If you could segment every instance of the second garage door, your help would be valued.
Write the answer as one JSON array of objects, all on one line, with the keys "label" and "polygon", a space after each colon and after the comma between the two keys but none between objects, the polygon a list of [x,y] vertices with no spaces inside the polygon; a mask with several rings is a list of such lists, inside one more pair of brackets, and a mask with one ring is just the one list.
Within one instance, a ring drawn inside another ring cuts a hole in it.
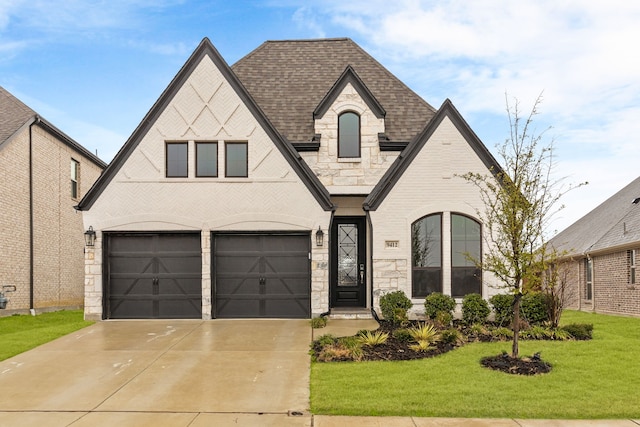
[{"label": "second garage door", "polygon": [[213,267],[215,282],[213,288],[213,296],[215,303],[214,316],[218,318],[310,318],[310,234],[281,233],[255,234],[213,234]]}]

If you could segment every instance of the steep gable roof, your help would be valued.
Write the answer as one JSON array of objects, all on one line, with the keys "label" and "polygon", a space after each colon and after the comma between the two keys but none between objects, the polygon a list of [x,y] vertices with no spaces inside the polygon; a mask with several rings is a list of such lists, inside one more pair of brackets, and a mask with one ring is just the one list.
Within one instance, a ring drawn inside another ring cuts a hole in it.
[{"label": "steep gable roof", "polygon": [[282,135],[290,141],[309,141],[314,135],[314,118],[312,114],[349,65],[386,112],[385,120],[386,136],[393,141],[408,141],[421,131],[435,113],[435,109],[409,88],[349,38],[334,39],[267,41],[233,65],[232,68],[252,96]]},{"label": "steep gable roof", "polygon": [[26,126],[32,125],[37,125],[44,129],[68,146],[102,168],[107,167],[104,162],[81,145],[45,119],[41,117],[33,110],[2,87],[0,85],[0,146],[6,142],[21,129]]},{"label": "steep gable roof", "polygon": [[154,124],[189,77],[204,57],[209,57],[220,71],[227,81],[271,139],[282,154],[324,210],[333,210],[334,206],[327,191],[296,151],[291,144],[287,142],[273,126],[234,73],[215,48],[208,38],[204,38],[196,49],[155,103],[140,124],[122,147],[104,172],[77,206],[77,210],[86,210],[90,208]]},{"label": "steep gable roof", "polygon": [[375,97],[364,83],[359,77],[353,68],[349,65],[335,83],[316,108],[313,113],[313,118],[322,118],[347,85],[351,84],[368,106],[376,117],[380,119],[385,117],[386,112]]},{"label": "steep gable roof", "polygon": [[446,99],[433,118],[418,135],[410,141],[406,149],[401,152],[399,156],[364,201],[363,206],[365,210],[376,210],[401,177],[444,119],[448,117],[465,139],[481,161],[494,175],[503,170],[493,156],[465,121],[449,99]]},{"label": "steep gable roof", "polygon": [[564,230],[551,239],[549,243],[559,251],[566,251],[570,255],[584,255],[596,251],[602,251],[613,248],[640,243],[640,202],[633,203],[640,197],[640,176],[622,189]]}]

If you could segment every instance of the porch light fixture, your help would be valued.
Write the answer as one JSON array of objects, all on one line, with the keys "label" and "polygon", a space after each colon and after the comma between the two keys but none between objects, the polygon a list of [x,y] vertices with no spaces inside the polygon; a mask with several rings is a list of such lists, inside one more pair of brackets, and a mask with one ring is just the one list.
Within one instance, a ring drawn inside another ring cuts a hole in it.
[{"label": "porch light fixture", "polygon": [[85,243],[87,247],[92,247],[95,245],[96,233],[93,229],[91,225],[88,230],[84,232]]},{"label": "porch light fixture", "polygon": [[315,234],[316,241],[316,245],[319,247],[323,247],[324,233],[319,225],[318,229]]}]

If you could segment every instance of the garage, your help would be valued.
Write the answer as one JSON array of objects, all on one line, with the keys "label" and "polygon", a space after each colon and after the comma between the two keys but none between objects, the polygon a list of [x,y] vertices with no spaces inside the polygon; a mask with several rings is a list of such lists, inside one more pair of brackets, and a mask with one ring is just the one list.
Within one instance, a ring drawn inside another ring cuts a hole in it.
[{"label": "garage", "polygon": [[212,237],[213,245],[213,289],[214,311],[213,316],[219,318],[310,318],[310,233],[214,233]]},{"label": "garage", "polygon": [[202,277],[200,233],[104,233],[105,284],[104,315],[110,319],[158,319],[191,318],[198,319],[202,317]]}]

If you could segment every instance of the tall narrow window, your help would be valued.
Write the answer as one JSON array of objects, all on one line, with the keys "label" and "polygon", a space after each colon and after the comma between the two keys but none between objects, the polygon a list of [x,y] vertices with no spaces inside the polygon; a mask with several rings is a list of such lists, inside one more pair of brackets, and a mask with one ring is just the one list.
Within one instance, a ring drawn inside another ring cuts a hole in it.
[{"label": "tall narrow window", "polygon": [[79,199],[79,173],[80,163],[75,160],[71,159],[70,170],[71,197],[74,199]]},{"label": "tall narrow window", "polygon": [[629,261],[629,283],[632,285],[636,284],[636,253],[637,251],[635,249],[633,250],[628,251]]},{"label": "tall narrow window", "polygon": [[360,116],[352,112],[345,112],[338,117],[338,157],[343,158],[359,158],[361,154],[360,153]]},{"label": "tall narrow window", "polygon": [[434,292],[442,292],[442,235],[441,231],[442,227],[442,215],[438,213],[426,216],[413,223],[411,229],[412,257],[412,297],[424,297]]},{"label": "tall narrow window", "polygon": [[188,142],[172,142],[166,144],[166,177],[188,177]]},{"label": "tall narrow window", "polygon": [[451,214],[451,223],[452,277],[451,289],[452,288],[452,297],[462,297],[471,293],[475,293],[482,294],[482,271],[476,265],[475,261],[481,261],[481,228],[478,222],[466,216],[457,214]]},{"label": "tall narrow window", "polygon": [[217,163],[218,155],[218,144],[214,142],[196,142],[196,177],[218,177],[218,167]]},{"label": "tall narrow window", "polygon": [[585,289],[584,296],[585,300],[592,300],[593,278],[593,262],[591,258],[585,258]]},{"label": "tall narrow window", "polygon": [[225,177],[248,177],[248,151],[247,142],[227,142],[225,145]]}]

